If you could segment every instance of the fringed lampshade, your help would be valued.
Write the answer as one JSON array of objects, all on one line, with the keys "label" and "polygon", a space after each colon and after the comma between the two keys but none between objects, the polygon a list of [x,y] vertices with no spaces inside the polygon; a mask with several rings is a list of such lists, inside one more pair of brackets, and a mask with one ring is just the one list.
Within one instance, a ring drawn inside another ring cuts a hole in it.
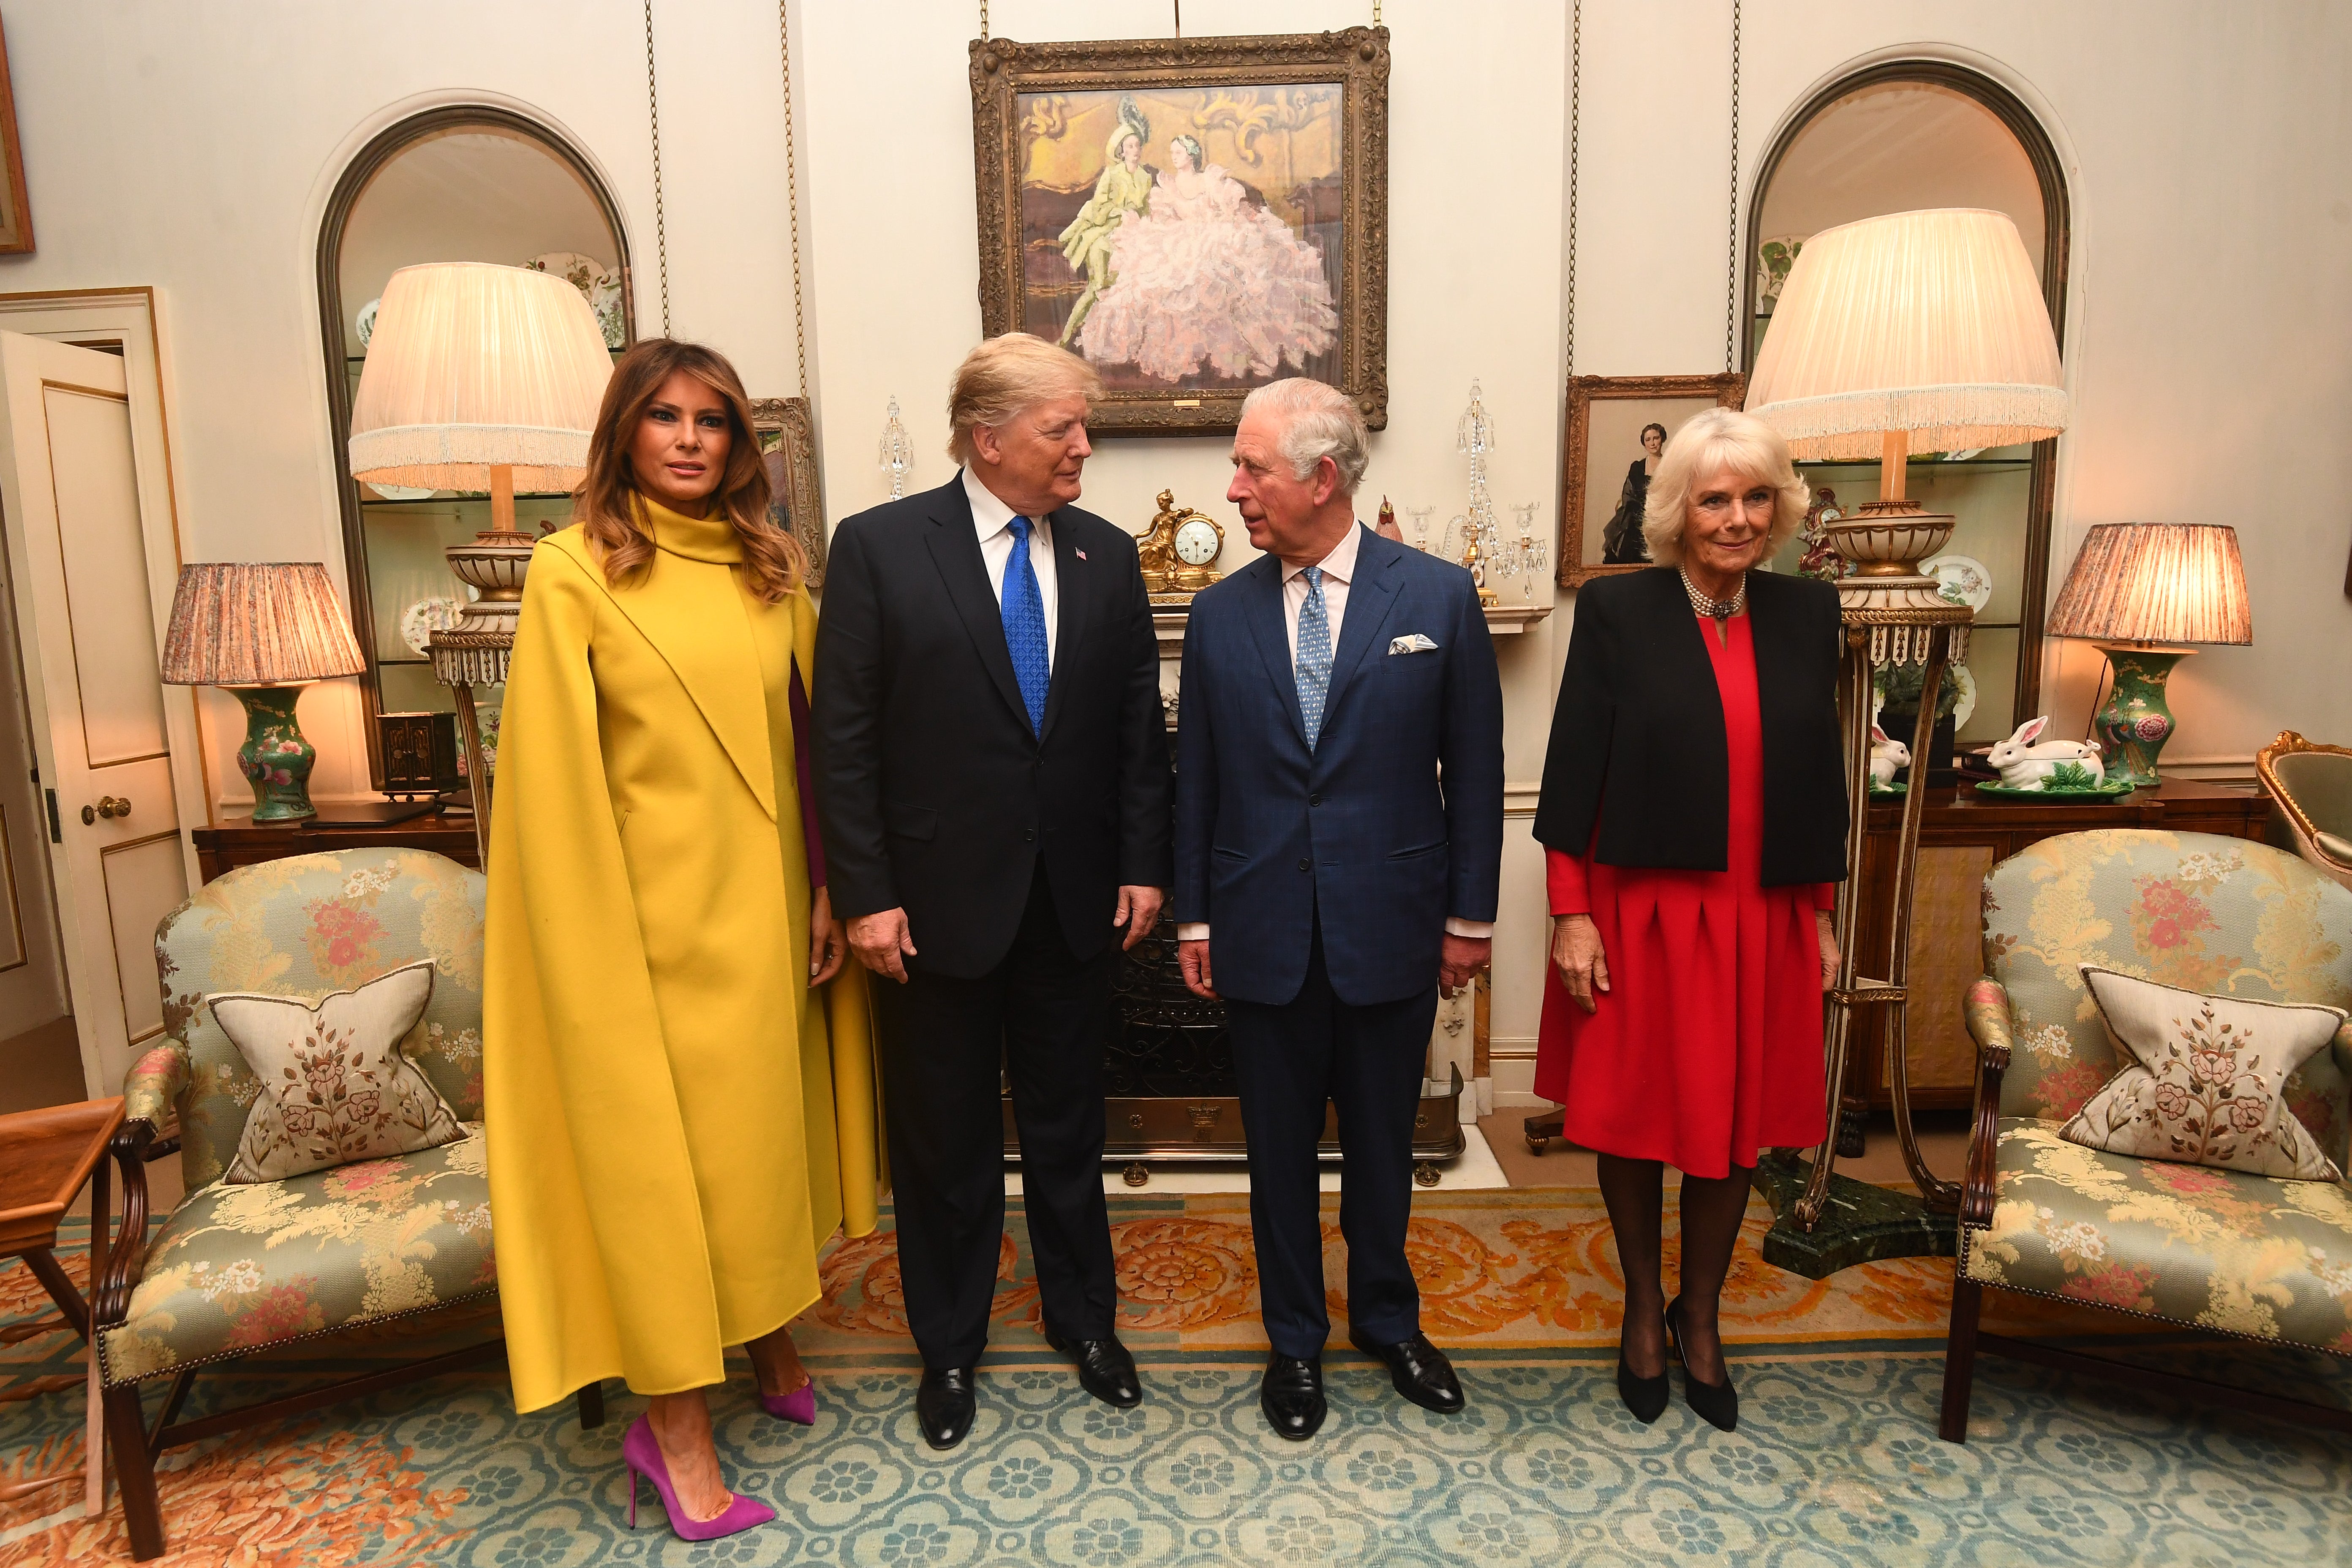
[{"label": "fringed lampshade", "polygon": [[495,468],[510,469],[512,485],[527,491],[569,491],[585,473],[588,443],[612,363],[600,325],[581,290],[553,273],[481,263],[434,263],[395,271],[383,289],[354,403],[349,450],[353,476],[364,480],[443,489],[492,489]]},{"label": "fringed lampshade", "polygon": [[174,595],[160,673],[165,684],[221,686],[232,689],[245,706],[248,734],[238,753],[239,766],[255,790],[254,821],[292,820],[316,816],[306,789],[316,752],[302,736],[294,713],[303,683],[361,674],[365,667],[351,625],[321,563],[200,563],[183,565]]},{"label": "fringed lampshade", "polygon": [[2142,784],[2159,783],[2158,758],[2175,726],[2165,695],[2170,671],[2197,644],[2250,645],[2252,639],[2248,590],[2233,528],[2211,524],[2116,523],[2090,528],[2048,618],[2045,630],[2053,636],[2092,639],[2106,655],[2113,672],[2113,693],[2094,721],[2107,773]]},{"label": "fringed lampshade", "polygon": [[354,479],[389,483],[489,490],[493,528],[444,552],[454,574],[479,593],[455,629],[475,642],[512,637],[533,541],[515,527],[515,492],[572,489],[585,474],[590,437],[613,364],[600,326],[583,294],[560,276],[528,268],[462,262],[417,265],[394,271],[381,299],[354,403],[349,453]]},{"label": "fringed lampshade", "polygon": [[1868,458],[1882,455],[1885,432],[1905,431],[1909,450],[1948,450],[2017,444],[2057,435],[2068,422],[2057,346],[2040,286],[2015,225],[2002,213],[1973,209],[1936,209],[1897,214],[1841,226],[1808,238],[1783,288],[1748,384],[1746,406],[1782,432],[1801,458]]}]

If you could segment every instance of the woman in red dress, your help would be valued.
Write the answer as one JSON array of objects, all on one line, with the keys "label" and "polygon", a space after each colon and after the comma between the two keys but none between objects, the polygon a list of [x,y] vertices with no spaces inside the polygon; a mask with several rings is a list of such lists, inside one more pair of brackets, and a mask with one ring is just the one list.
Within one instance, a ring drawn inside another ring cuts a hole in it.
[{"label": "woman in red dress", "polygon": [[[1826,1128],[1821,994],[1838,962],[1830,915],[1844,868],[1845,801],[1835,701],[1839,646],[1837,594],[1829,584],[1753,570],[1801,524],[1808,493],[1778,432],[1744,413],[1713,408],[1686,422],[1668,443],[1650,488],[1643,532],[1656,568],[1591,581],[1580,592],[1548,753],[1534,836],[1545,845],[1553,931],[1535,1089],[1564,1105],[1565,1137],[1595,1152],[1627,1291],[1618,1375],[1621,1398],[1645,1423],[1664,1410],[1668,1350],[1683,1362],[1691,1407],[1726,1431],[1738,1416],[1717,1329],[1719,1300],[1760,1150],[1819,1143]],[[1661,1283],[1664,1165],[1682,1171],[1680,1296],[1667,1303]]]}]

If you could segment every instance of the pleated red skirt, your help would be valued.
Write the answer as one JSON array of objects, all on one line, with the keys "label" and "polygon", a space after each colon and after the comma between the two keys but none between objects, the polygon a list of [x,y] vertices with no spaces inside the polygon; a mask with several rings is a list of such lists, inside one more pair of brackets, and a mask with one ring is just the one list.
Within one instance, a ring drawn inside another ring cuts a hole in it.
[{"label": "pleated red skirt", "polygon": [[1552,914],[1589,913],[1600,932],[1611,986],[1589,1016],[1570,998],[1556,969],[1547,963],[1535,1091],[1564,1105],[1564,1136],[1580,1146],[1622,1157],[1662,1160],[1690,1174],[1720,1179],[1770,1147],[1818,1145],[1826,1132],[1821,961],[1814,910],[1834,908],[1835,884],[1766,887],[1761,883],[1763,762],[1753,643],[1746,616],[1727,622],[1727,646],[1702,623],[1722,700],[1729,768],[1727,868],[1721,871],[1615,867],[1549,848],[1546,862]]}]

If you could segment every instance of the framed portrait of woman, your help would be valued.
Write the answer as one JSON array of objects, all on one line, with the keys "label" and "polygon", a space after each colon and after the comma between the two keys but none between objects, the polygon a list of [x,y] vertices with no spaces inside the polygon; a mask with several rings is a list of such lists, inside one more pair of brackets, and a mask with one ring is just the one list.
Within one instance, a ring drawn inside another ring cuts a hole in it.
[{"label": "framed portrait of woman", "polygon": [[1648,485],[1665,441],[1685,420],[1711,406],[1738,407],[1745,396],[1745,374],[1634,377],[1577,376],[1570,380],[1558,582],[1571,588],[1592,577],[1649,564],[1641,528]]},{"label": "framed portrait of woman", "polygon": [[801,542],[809,563],[806,585],[814,590],[824,586],[827,539],[810,403],[804,398],[757,398],[751,403],[756,439],[772,484],[771,517]]},{"label": "framed portrait of woman", "polygon": [[1024,331],[1078,353],[1102,374],[1106,393],[1089,424],[1099,431],[1152,433],[1233,429],[1249,391],[1281,376],[1309,375],[1347,391],[1374,429],[1385,426],[1386,224],[1388,31],[1363,26],[1321,35],[1029,44],[997,37],[971,44],[983,331]]}]

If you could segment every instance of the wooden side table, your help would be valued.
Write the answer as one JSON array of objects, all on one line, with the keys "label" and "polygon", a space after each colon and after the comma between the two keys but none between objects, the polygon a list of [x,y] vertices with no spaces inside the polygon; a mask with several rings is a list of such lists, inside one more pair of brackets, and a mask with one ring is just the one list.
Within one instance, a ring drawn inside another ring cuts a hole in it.
[{"label": "wooden side table", "polygon": [[[90,1189],[89,1258],[93,1297],[106,1261],[110,1219],[106,1150],[123,1120],[123,1100],[120,1097],[0,1116],[0,1257],[22,1257],[57,1305],[67,1324],[89,1342],[91,1335],[91,1309],[53,1255],[60,1223],[86,1184]],[[94,1516],[104,1509],[103,1430],[97,1352],[91,1343],[86,1378],[43,1378],[0,1394],[0,1399],[17,1400],[87,1382],[85,1467],[0,1487],[0,1500],[10,1500],[47,1487],[84,1479],[87,1512]]]},{"label": "wooden side table", "polygon": [[[236,868],[299,855],[356,847],[406,847],[431,850],[473,868],[480,868],[476,829],[470,812],[436,814],[382,823],[253,823],[247,813],[226,816],[216,825],[189,830],[204,881],[208,882]],[[345,807],[337,816],[360,816],[368,809]]]}]

